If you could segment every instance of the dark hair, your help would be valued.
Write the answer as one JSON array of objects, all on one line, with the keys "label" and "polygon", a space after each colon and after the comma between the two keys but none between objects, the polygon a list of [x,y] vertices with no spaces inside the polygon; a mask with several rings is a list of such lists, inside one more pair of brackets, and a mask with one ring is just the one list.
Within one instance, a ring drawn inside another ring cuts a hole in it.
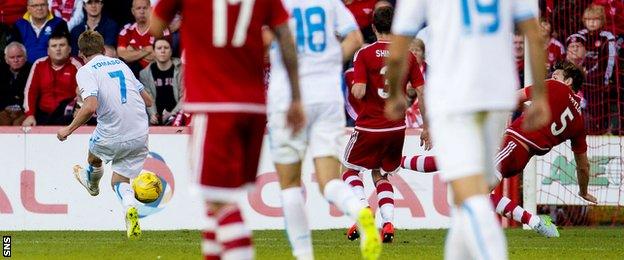
[{"label": "dark hair", "polygon": [[[68,45],[70,44],[70,36],[68,32],[62,28],[58,28],[57,26],[57,29],[53,30],[48,40],[48,47],[49,45],[50,40],[55,39],[55,40],[63,38],[67,41]],[[59,27],[61,27],[60,25]]]},{"label": "dark hair", "polygon": [[572,89],[577,92],[581,87],[583,85],[585,76],[583,71],[578,67],[571,62],[566,60],[567,61],[561,61],[557,63],[553,66],[553,70],[562,70],[563,72],[564,80],[570,78],[572,79]]},{"label": "dark hair", "polygon": [[392,7],[386,6],[385,6],[377,8],[374,12],[373,17],[373,24],[378,33],[383,34],[389,34],[391,30],[392,22],[393,18],[394,10]]},{"label": "dark hair", "polygon": [[165,36],[157,38],[156,38],[153,43],[152,46],[153,50],[154,49],[156,48],[155,44],[157,43],[155,42],[162,41],[166,41],[169,45],[170,48],[174,48],[173,47],[171,40],[170,41],[169,37],[163,37]]}]

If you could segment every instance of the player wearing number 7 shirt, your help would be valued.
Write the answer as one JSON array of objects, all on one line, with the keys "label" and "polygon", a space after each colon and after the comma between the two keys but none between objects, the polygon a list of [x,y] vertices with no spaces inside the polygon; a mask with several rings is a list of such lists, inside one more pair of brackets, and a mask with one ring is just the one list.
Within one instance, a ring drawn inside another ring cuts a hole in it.
[{"label": "player wearing number 7 shirt", "polygon": [[287,103],[286,124],[298,133],[305,121],[299,91],[296,49],[288,25],[289,16],[280,0],[160,0],[156,6],[151,21],[151,33],[160,33],[179,10],[184,18],[181,27],[181,41],[184,47],[186,96],[184,109],[193,113],[192,137],[190,141],[192,169],[197,176],[198,189],[207,207],[206,214],[207,224],[203,231],[201,247],[205,259],[250,259],[254,257],[250,230],[245,227],[238,202],[246,198],[247,189],[253,187],[256,177],[259,157],[266,124],[266,117],[262,28],[267,25],[276,36],[285,66],[290,88],[284,91],[290,91],[292,99]]},{"label": "player wearing number 7 shirt", "polygon": [[[521,126],[525,119],[525,113],[519,117],[506,129],[502,144],[496,157],[497,175],[497,182],[491,186],[495,187],[502,178],[509,178],[522,173],[530,158],[536,155],[544,155],[555,146],[570,140],[576,163],[579,189],[579,196],[589,202],[596,203],[596,198],[587,192],[589,177],[589,165],[587,154],[586,133],[584,127],[584,121],[580,108],[580,98],[574,94],[583,85],[583,72],[570,62],[566,61],[555,65],[552,79],[545,82],[548,94],[548,102],[551,108],[551,121],[544,127],[536,131],[525,131]],[[490,198],[497,213],[527,225],[542,235],[549,237],[558,237],[559,233],[548,217],[541,217],[533,215],[509,199],[500,195],[490,194]],[[433,156],[415,155],[417,156],[406,156],[402,163],[403,168],[421,172],[434,172],[438,170]],[[533,87],[529,86],[518,91],[521,102],[527,101],[532,95]]]}]

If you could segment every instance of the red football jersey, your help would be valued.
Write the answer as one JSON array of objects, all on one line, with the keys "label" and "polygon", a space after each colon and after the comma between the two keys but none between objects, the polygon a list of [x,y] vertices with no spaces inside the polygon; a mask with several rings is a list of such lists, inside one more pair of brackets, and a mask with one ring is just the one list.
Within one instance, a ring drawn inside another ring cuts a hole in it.
[{"label": "red football jersey", "polygon": [[[126,24],[120,32],[118,38],[118,47],[131,47],[136,50],[139,50],[152,45],[154,42],[155,38],[149,33],[149,29],[142,33],[138,31],[138,28],[136,23],[132,24]],[[149,63],[149,61],[145,59],[138,60],[142,67],[146,67]],[[166,30],[164,32],[164,36],[168,36],[170,31]]]},{"label": "red football jersey", "polygon": [[185,53],[185,77],[186,99],[185,110],[197,112],[240,112],[265,113],[264,62],[264,50],[262,38],[262,27],[267,25],[273,28],[289,21],[289,16],[280,0],[240,0],[235,5],[226,0],[160,0],[155,8],[154,14],[166,21],[170,21],[178,10],[182,11],[181,39]]},{"label": "red football jersey", "polygon": [[373,16],[374,7],[378,0],[355,0],[350,3],[345,5],[353,15],[357,22],[360,28],[364,28],[370,26],[372,22]]},{"label": "red football jersey", "polygon": [[[584,125],[584,120],[581,112],[580,97],[576,96],[569,86],[554,80],[548,80],[545,82],[547,89],[548,97],[551,113],[551,121],[545,126],[537,131],[529,132],[523,130],[521,126],[525,117],[524,113],[518,118],[511,123],[507,130],[508,133],[522,140],[535,150],[537,155],[542,155],[546,153],[553,147],[567,140],[571,140],[572,151],[575,153],[582,153],[587,151],[586,136]],[[530,99],[532,86],[524,88],[526,94]]]},{"label": "red football jersey", "polygon": [[[385,59],[389,54],[388,48],[389,42],[378,41],[359,50],[354,59],[354,83],[362,83],[366,84],[366,94],[361,100],[361,105],[356,122],[356,127],[363,130],[370,129],[384,129],[389,130],[406,125],[404,119],[393,121],[388,120],[384,114],[385,100],[389,94],[387,93],[388,87],[384,75],[386,71]],[[414,55],[410,51],[406,55],[409,61],[408,74],[404,86],[407,86],[407,82],[411,83],[412,87],[417,87],[424,84],[424,79],[418,63]]]},{"label": "red football jersey", "polygon": [[546,51],[549,68],[552,68],[555,63],[557,62],[565,59],[565,49],[562,43],[555,39],[556,38],[551,38],[546,48]]}]

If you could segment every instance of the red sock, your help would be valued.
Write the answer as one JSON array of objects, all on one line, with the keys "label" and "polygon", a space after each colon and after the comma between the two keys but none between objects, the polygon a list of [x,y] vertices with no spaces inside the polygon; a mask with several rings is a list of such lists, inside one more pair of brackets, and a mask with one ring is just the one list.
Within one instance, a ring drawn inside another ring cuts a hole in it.
[{"label": "red sock", "polygon": [[202,232],[202,244],[201,242],[202,253],[205,260],[219,260],[222,249],[221,245],[217,242],[216,238],[216,234],[217,222],[214,212],[208,209],[206,212],[207,221],[205,229]]},{"label": "red sock", "polygon": [[539,223],[539,218],[533,215],[508,198],[500,195],[494,194],[490,194],[490,198],[492,202],[496,212],[500,215],[528,225],[533,227]]},{"label": "red sock", "polygon": [[239,208],[235,205],[228,205],[219,210],[217,216],[218,226],[216,232],[217,241],[221,244],[222,248],[221,257],[229,259],[252,259],[254,256],[251,237],[251,231],[246,228],[241,214]]},{"label": "red sock", "polygon": [[378,199],[378,204],[383,223],[392,222],[394,213],[394,192],[393,187],[389,181],[384,179],[380,179],[376,184],[376,191]]},{"label": "red sock", "polygon": [[434,156],[418,155],[412,156],[402,156],[401,167],[405,169],[426,173],[438,171],[435,161]]},{"label": "red sock", "polygon": [[350,169],[349,169],[343,173],[342,177],[343,181],[349,185],[356,196],[361,201],[363,205],[368,206],[368,204],[366,200],[366,196],[364,191],[363,182],[360,176],[358,171]]}]

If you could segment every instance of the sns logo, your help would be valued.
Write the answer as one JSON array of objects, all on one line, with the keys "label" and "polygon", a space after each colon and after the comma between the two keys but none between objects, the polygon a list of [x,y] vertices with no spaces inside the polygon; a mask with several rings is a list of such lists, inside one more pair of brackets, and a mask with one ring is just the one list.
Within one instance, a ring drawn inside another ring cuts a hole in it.
[{"label": "sns logo", "polygon": [[143,172],[151,172],[156,174],[160,178],[162,185],[162,191],[159,198],[155,201],[145,204],[139,203],[138,210],[140,219],[141,218],[157,213],[162,210],[174,195],[175,185],[174,177],[170,169],[163,158],[158,154],[154,152],[150,152],[144,164]]}]

